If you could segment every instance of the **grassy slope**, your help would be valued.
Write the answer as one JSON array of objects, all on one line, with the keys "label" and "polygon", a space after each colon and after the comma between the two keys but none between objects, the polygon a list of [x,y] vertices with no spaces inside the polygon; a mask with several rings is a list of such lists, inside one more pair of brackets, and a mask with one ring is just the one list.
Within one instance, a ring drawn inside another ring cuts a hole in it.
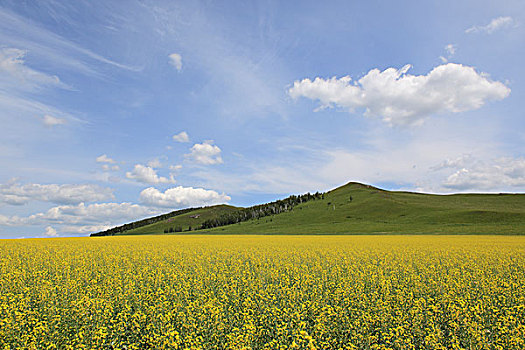
[{"label": "grassy slope", "polygon": [[[174,217],[170,219],[127,231],[123,234],[163,234],[165,229],[174,228],[180,226],[185,232],[191,226],[193,229],[200,226],[202,222],[213,217],[238,209],[235,207],[227,205],[218,205],[214,206],[197,209],[185,214]],[[198,219],[189,217],[194,216],[194,215],[199,215]]]},{"label": "grassy slope", "polygon": [[[200,230],[195,233],[256,234],[346,234],[379,233],[485,234],[525,234],[525,194],[508,194],[504,195],[488,194],[434,195],[400,192],[392,192],[380,190],[373,187],[355,183],[350,183],[326,194],[324,200],[311,201],[300,205],[290,212],[209,230]],[[164,228],[181,221],[183,228],[190,221],[193,227],[217,213],[209,211],[214,207],[200,209],[209,212],[198,219],[187,219],[193,212],[174,219],[172,223],[158,223],[128,232],[132,234],[147,233],[163,233]],[[235,210],[232,206],[226,210]]]},{"label": "grassy slope", "polygon": [[[525,234],[525,195],[501,195],[471,194],[442,196],[412,193],[383,191],[356,183],[351,183],[328,193],[323,201],[312,201],[296,207],[293,211],[275,216],[214,229],[209,233],[255,233],[278,234],[349,234],[372,233],[389,233],[482,234]],[[348,200],[352,195],[352,201]]]}]

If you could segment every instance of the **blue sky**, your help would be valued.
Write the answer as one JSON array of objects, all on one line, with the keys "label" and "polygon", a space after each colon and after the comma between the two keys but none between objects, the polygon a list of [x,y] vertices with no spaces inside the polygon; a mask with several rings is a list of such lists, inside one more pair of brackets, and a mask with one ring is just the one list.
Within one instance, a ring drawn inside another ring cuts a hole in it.
[{"label": "blue sky", "polygon": [[250,205],[308,191],[327,190],[353,180],[386,188],[440,193],[471,192],[522,192],[525,188],[525,72],[522,67],[525,50],[525,3],[521,1],[397,1],[274,2],[270,1],[185,2],[165,1],[0,1],[0,196],[0,238],[79,236],[144,217],[185,207],[224,203]]}]

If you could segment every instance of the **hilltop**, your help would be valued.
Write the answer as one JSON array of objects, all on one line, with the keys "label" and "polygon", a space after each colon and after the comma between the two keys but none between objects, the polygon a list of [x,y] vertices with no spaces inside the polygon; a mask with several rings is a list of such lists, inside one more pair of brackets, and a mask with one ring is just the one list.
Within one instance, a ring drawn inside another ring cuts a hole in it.
[{"label": "hilltop", "polygon": [[[159,234],[179,232],[192,233],[243,234],[435,234],[525,234],[525,194],[463,194],[441,195],[383,190],[369,185],[352,182],[328,192],[289,197],[283,200],[247,208],[222,205],[200,208],[191,208],[152,218],[129,224],[128,228],[112,234]],[[106,235],[102,232],[94,235]],[[146,221],[155,219],[153,223]]]}]

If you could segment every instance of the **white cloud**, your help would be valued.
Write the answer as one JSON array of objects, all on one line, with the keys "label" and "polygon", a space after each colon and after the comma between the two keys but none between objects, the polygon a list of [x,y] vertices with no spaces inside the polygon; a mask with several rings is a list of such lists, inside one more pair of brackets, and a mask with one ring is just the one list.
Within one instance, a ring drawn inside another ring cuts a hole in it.
[{"label": "white cloud", "polygon": [[[0,81],[0,90],[4,90],[0,97],[0,106],[6,114],[3,116],[9,116],[13,122],[19,121],[21,116],[25,116],[26,120],[23,122],[34,119],[34,115],[46,115],[46,114],[65,121],[74,121],[83,123],[86,122],[68,113],[53,107],[37,101],[30,97],[29,98],[24,96],[26,92],[16,91]],[[26,130],[28,126],[24,125],[24,130]],[[42,122],[45,123],[45,119],[41,118]]]},{"label": "white cloud", "polygon": [[115,226],[113,225],[82,225],[78,226],[70,225],[65,225],[64,227],[63,225],[61,231],[66,234],[81,234],[86,235],[92,233],[103,231],[104,231],[113,227]]},{"label": "white cloud", "polygon": [[447,159],[442,162],[439,164],[430,168],[430,169],[435,171],[443,169],[456,168],[462,168],[472,164],[476,161],[474,157],[470,154],[465,154],[453,159]]},{"label": "white cloud", "polygon": [[115,165],[111,166],[107,164],[103,164],[102,167],[103,170],[106,171],[119,171],[120,169],[119,165]]},{"label": "white cloud", "polygon": [[155,158],[147,163],[148,166],[152,168],[158,168],[162,167],[162,164],[158,158]]},{"label": "white cloud", "polygon": [[0,185],[0,202],[16,205],[20,205],[25,204],[31,201],[39,201],[50,202],[60,204],[70,204],[84,202],[99,201],[114,198],[112,189],[90,184],[64,184],[60,185],[56,184],[38,184],[34,183],[21,185],[21,184],[11,182],[6,184]]},{"label": "white cloud", "polygon": [[[91,179],[94,180],[101,182],[118,183],[119,183],[123,181],[123,179],[110,173],[106,171],[107,172],[98,172],[93,174],[89,174],[91,175]],[[103,165],[102,167],[104,171],[105,170]],[[112,168],[107,168],[110,169]],[[117,170],[112,170],[115,171]]]},{"label": "white cloud", "polygon": [[139,219],[148,216],[158,214],[159,211],[154,209],[135,204],[127,203],[98,203],[87,205],[81,203],[77,205],[67,205],[54,207],[45,212],[34,214],[26,217],[10,216],[12,217],[0,216],[0,223],[4,225],[13,226],[42,225],[68,225],[72,226],[87,225],[101,225],[106,226]]},{"label": "white cloud", "polygon": [[[16,127],[27,132],[27,121],[34,119],[35,115],[42,116],[40,120],[45,125],[49,127],[55,126],[61,124],[65,124],[67,120],[80,121],[68,113],[36,100],[35,96],[40,95],[43,90],[49,90],[58,88],[71,90],[72,88],[60,80],[56,75],[52,75],[32,68],[27,65],[25,61],[27,51],[11,47],[0,47],[0,109],[3,111],[1,118],[8,118],[6,127]],[[0,20],[2,17],[2,11],[0,8]],[[0,29],[0,37],[2,36]]]},{"label": "white cloud", "polygon": [[15,48],[0,48],[0,72],[4,72],[0,76],[0,84],[3,86],[7,86],[13,90],[22,90],[33,91],[45,86],[50,86],[70,89],[70,87],[60,81],[60,79],[55,75],[50,75],[33,69],[25,65],[25,61],[24,59],[27,53],[26,51]]},{"label": "white cloud", "polygon": [[401,69],[389,68],[381,72],[379,69],[373,69],[353,84],[350,77],[324,79],[318,77],[313,80],[307,79],[295,81],[293,86],[287,92],[293,98],[304,97],[314,100],[319,100],[321,108],[328,108],[338,106],[353,112],[357,109],[364,109],[364,116],[382,117],[383,121],[393,125],[400,125],[421,124],[426,117],[434,114],[450,112],[455,113],[477,109],[484,105],[487,101],[503,99],[509,95],[510,89],[500,82],[490,80],[486,73],[478,73],[474,68],[457,64],[450,63],[436,67],[426,75],[412,75],[407,73],[411,66],[407,65]]},{"label": "white cloud", "polygon": [[171,165],[170,167],[169,165],[169,169],[172,171],[180,171],[178,170],[182,169],[183,166],[181,165]]},{"label": "white cloud", "polygon": [[189,138],[188,134],[184,131],[180,132],[180,133],[173,136],[173,140],[184,143],[189,142]]},{"label": "white cloud", "polygon": [[66,120],[64,119],[54,117],[50,115],[46,114],[43,118],[43,122],[45,125],[50,127],[58,125],[62,125],[66,123]]},{"label": "white cloud", "polygon": [[[208,14],[206,9],[199,5],[195,8],[190,6],[183,9],[170,9],[160,6],[142,5],[150,10],[155,19],[162,18],[162,21],[153,21],[149,24],[159,31],[177,36],[177,47],[192,57],[192,64],[199,68],[210,77],[207,88],[194,93],[214,104],[215,112],[231,118],[245,118],[250,115],[271,114],[286,115],[287,109],[281,92],[282,86],[282,74],[286,69],[281,53],[276,44],[282,40],[278,32],[268,29],[271,23],[264,20],[263,27],[269,26],[264,32],[262,40],[251,41],[257,52],[265,52],[263,56],[249,54],[238,47],[245,47],[245,41],[238,36],[233,36],[224,31],[230,26],[225,26],[222,18]],[[179,19],[182,15],[185,18],[191,18],[191,25],[181,27]],[[254,48],[250,45],[250,50]]]},{"label": "white cloud", "polygon": [[457,49],[457,45],[451,44],[449,44],[445,46],[445,50],[449,56],[449,57],[454,55],[455,54]]},{"label": "white cloud", "polygon": [[457,170],[447,178],[443,185],[445,188],[464,191],[467,190],[494,190],[504,188],[514,188],[523,189],[525,186],[525,158],[501,158],[490,161],[471,160],[467,162],[460,158],[449,163],[451,168],[456,168]]},{"label": "white cloud", "polygon": [[[467,165],[468,153],[485,160],[499,158],[497,132],[492,121],[486,120],[477,121],[477,116],[470,114],[464,118],[450,119],[432,119],[415,130],[396,128],[368,128],[351,131],[348,138],[354,141],[350,144],[337,138],[329,142],[309,138],[306,144],[299,137],[274,139],[275,143],[280,145],[277,156],[271,160],[256,155],[242,159],[233,158],[228,170],[223,167],[212,167],[189,169],[194,180],[193,184],[205,188],[218,188],[230,195],[248,193],[280,193],[284,194],[321,191],[329,190],[350,181],[357,181],[396,189],[411,190],[419,190],[436,193],[450,193],[459,191],[442,186],[448,176],[455,172],[442,161],[449,158],[448,166],[462,154],[465,159],[463,163]],[[507,190],[504,186],[496,187],[499,192]],[[301,150],[289,151],[299,145],[303,146]],[[474,133],[476,138],[464,137]]]},{"label": "white cloud", "polygon": [[213,140],[207,140],[200,144],[194,144],[192,148],[190,149],[191,153],[185,155],[187,158],[191,159],[197,163],[207,165],[219,164],[223,163],[221,155],[221,149],[217,146],[213,144]]},{"label": "white cloud", "polygon": [[448,63],[451,58],[455,55],[457,49],[457,45],[451,44],[449,44],[444,47],[444,48],[446,52],[446,57],[444,56],[439,56],[439,58],[442,62],[444,64]]},{"label": "white cloud", "polygon": [[1,214],[0,215],[0,226],[5,226],[9,224],[11,219],[10,217],[5,216]]},{"label": "white cloud", "polygon": [[140,71],[141,67],[134,67],[122,64],[111,60],[96,53],[67,40],[32,21],[27,17],[21,16],[4,8],[0,8],[0,41],[8,46],[19,45],[36,53],[47,62],[67,68],[76,72],[84,73],[90,77],[96,76],[101,77],[103,76],[100,72],[94,69],[95,65],[87,65],[88,58],[102,63],[123,69],[133,71]]},{"label": "white cloud", "polygon": [[501,16],[496,18],[492,19],[490,23],[484,26],[474,26],[469,28],[464,32],[469,33],[475,33],[484,32],[490,34],[496,31],[513,26],[517,25],[516,21],[512,17],[506,16]]},{"label": "white cloud", "polygon": [[173,53],[168,56],[169,58],[169,63],[177,69],[177,71],[181,71],[182,67],[182,58],[180,54],[176,53]]},{"label": "white cloud", "polygon": [[170,183],[175,183],[175,179],[171,175],[169,179],[165,177],[158,176],[156,172],[153,168],[139,164],[136,164],[132,172],[126,172],[126,178],[133,179],[139,182],[151,184]]},{"label": "white cloud", "polygon": [[44,236],[49,237],[58,237],[57,231],[52,227],[51,226],[47,226],[45,229]]},{"label": "white cloud", "polygon": [[195,206],[203,206],[224,203],[232,199],[224,193],[220,194],[216,191],[199,188],[177,186],[173,188],[167,189],[164,193],[152,187],[143,190],[140,194],[140,201],[145,204],[156,207],[160,207],[179,208]]},{"label": "white cloud", "polygon": [[102,155],[96,158],[96,162],[101,163],[106,163],[113,164],[117,162],[115,160],[110,158],[105,154]]}]

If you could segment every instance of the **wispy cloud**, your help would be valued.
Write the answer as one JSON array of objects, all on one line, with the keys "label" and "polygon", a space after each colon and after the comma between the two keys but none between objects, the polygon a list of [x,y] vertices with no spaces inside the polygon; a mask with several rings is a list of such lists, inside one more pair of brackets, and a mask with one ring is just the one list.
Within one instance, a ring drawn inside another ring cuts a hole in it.
[{"label": "wispy cloud", "polygon": [[25,58],[27,51],[16,48],[0,48],[0,87],[4,90],[33,91],[41,89],[45,87],[55,87],[65,89],[71,89],[68,85],[63,83],[57,75],[50,75],[40,71],[28,67],[25,63]]},{"label": "wispy cloud", "polygon": [[101,76],[99,69],[91,64],[90,60],[109,65],[122,69],[132,71],[140,71],[142,67],[135,67],[120,63],[103,56],[68,40],[48,30],[27,18],[23,17],[4,8],[0,8],[0,41],[5,45],[19,48],[30,51],[39,57],[55,65],[70,69],[78,73],[83,73],[92,76]]},{"label": "wispy cloud", "polygon": [[455,54],[457,50],[457,45],[453,44],[447,44],[444,48],[446,54],[445,56],[441,56],[439,57],[443,64],[444,63],[445,64],[449,62],[449,61]]},{"label": "wispy cloud", "polygon": [[61,118],[57,118],[53,116],[46,114],[45,116],[44,114],[43,121],[44,125],[51,127],[59,125],[62,125],[66,123],[66,120]]},{"label": "wispy cloud", "polygon": [[457,48],[457,45],[451,44],[449,44],[445,46],[445,50],[449,56],[453,56],[456,52]]},{"label": "wispy cloud", "polygon": [[[406,190],[415,190],[438,193],[449,193],[461,190],[445,186],[449,176],[459,170],[455,167],[470,161],[468,156],[463,156],[462,160],[456,160],[463,155],[471,153],[487,164],[491,164],[491,160],[500,157],[495,144],[493,125],[481,121],[474,127],[475,117],[461,119],[453,118],[434,120],[417,128],[384,128],[379,121],[368,120],[367,125],[374,125],[376,128],[367,128],[349,137],[357,140],[345,146],[341,140],[314,142],[310,138],[306,144],[300,138],[282,139],[276,140],[280,147],[278,152],[279,156],[274,159],[260,158],[260,155],[248,155],[240,160],[232,157],[228,163],[228,169],[209,167],[205,169],[197,169],[191,174],[198,185],[207,188],[218,188],[235,197],[251,193],[280,193],[287,194],[330,189],[350,181],[356,181],[379,185],[386,183],[396,184]],[[465,138],[464,135],[474,129],[478,137],[474,139]],[[501,182],[501,189],[507,188],[511,182]],[[300,146],[299,152],[290,152],[295,146]],[[494,181],[491,188],[498,188],[498,183]],[[470,169],[473,163],[468,163],[466,167]]]},{"label": "wispy cloud", "polygon": [[248,50],[238,50],[246,46],[246,38],[249,34],[243,32],[233,36],[225,30],[230,26],[208,11],[205,5],[194,2],[190,5],[185,7],[179,6],[163,7],[143,4],[144,8],[148,10],[154,19],[154,25],[158,33],[162,33],[164,38],[172,37],[177,39],[174,43],[183,50],[185,59],[190,60],[193,68],[201,70],[209,75],[207,84],[200,94],[211,94],[218,113],[224,115],[237,117],[265,113],[274,113],[280,115],[285,115],[285,99],[280,92],[286,82],[280,78],[283,70],[277,49],[277,43],[283,44],[283,38],[276,36],[272,30],[266,30],[253,34],[259,36],[250,45],[255,46]]},{"label": "wispy cloud", "polygon": [[44,126],[49,127],[64,124],[68,121],[82,121],[71,114],[51,105],[51,103],[42,102],[50,91],[73,90],[70,86],[62,81],[57,75],[47,73],[34,69],[26,64],[25,59],[27,52],[17,48],[0,48],[0,120],[4,119],[4,123],[11,124],[20,122],[21,117],[25,117],[24,123],[27,124],[28,120],[35,120],[39,115]]},{"label": "wispy cloud", "polygon": [[482,32],[490,34],[502,29],[517,26],[517,22],[513,18],[509,16],[501,16],[491,20],[487,25],[481,26],[476,25],[469,28],[464,31],[467,33],[478,33]]}]

